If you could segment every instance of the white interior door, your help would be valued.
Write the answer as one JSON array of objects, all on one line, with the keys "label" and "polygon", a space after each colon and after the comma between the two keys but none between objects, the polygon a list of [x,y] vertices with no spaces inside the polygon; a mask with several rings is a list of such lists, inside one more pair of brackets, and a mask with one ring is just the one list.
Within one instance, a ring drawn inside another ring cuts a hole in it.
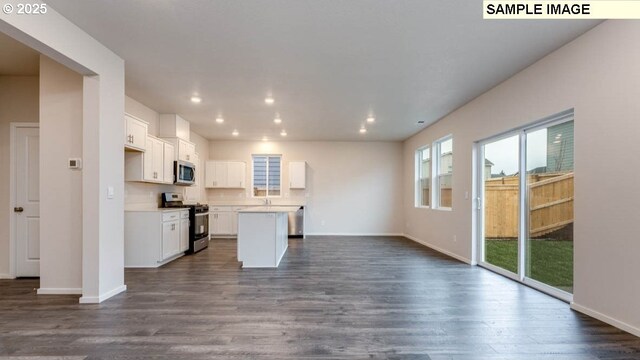
[{"label": "white interior door", "polygon": [[16,256],[16,277],[32,277],[39,276],[40,262],[40,228],[39,205],[39,129],[35,127],[17,127],[15,135],[14,153],[15,169],[14,179],[15,189],[15,200],[14,209]]}]

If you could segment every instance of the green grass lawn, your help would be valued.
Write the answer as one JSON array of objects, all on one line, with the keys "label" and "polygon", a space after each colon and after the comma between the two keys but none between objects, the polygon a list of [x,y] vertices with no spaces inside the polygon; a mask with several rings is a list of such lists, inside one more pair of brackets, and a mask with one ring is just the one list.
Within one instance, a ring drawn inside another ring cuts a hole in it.
[{"label": "green grass lawn", "polygon": [[[529,263],[527,267],[527,276],[533,279],[558,288],[571,293],[573,289],[573,241],[543,240],[532,240],[528,242],[528,255]],[[485,257],[486,262],[495,265],[517,274],[517,240],[492,240],[488,239],[486,242]]]}]

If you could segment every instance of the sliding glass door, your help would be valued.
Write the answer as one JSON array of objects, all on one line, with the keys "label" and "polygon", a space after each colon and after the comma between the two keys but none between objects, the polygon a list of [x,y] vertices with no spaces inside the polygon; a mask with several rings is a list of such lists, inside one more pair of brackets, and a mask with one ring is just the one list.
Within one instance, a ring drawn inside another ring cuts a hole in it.
[{"label": "sliding glass door", "polygon": [[573,113],[567,113],[536,126],[523,129],[478,143],[478,201],[479,263],[483,266],[563,299],[570,300],[573,289],[573,184],[574,177],[573,158]]},{"label": "sliding glass door", "polygon": [[527,194],[527,219],[525,261],[525,277],[545,284],[569,293],[573,293],[573,192],[574,178],[573,155],[573,120],[526,132],[526,144],[527,174],[526,180]]},{"label": "sliding glass door", "polygon": [[520,197],[519,180],[519,138],[517,134],[508,137],[491,141],[483,145],[481,162],[482,170],[482,191],[484,199],[483,220],[483,232],[482,236],[483,242],[484,262],[513,274],[518,274],[518,269],[519,201]]}]

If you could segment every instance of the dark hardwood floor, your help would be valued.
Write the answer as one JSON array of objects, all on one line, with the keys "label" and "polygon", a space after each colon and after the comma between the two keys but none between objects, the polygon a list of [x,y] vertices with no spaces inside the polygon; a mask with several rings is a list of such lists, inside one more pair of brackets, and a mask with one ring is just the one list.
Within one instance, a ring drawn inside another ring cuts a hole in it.
[{"label": "dark hardwood floor", "polygon": [[214,358],[227,359],[442,359],[489,360],[541,359],[545,360],[640,359],[640,339],[570,310],[567,304],[480,268],[468,266],[403,238],[379,237],[313,237],[305,240],[293,238],[280,268],[242,270],[235,259],[235,240],[214,240],[208,249],[194,256],[186,256],[159,269],[126,270],[128,291],[98,305],[78,305],[76,296],[35,296],[38,279],[0,280],[0,357],[61,356],[95,359],[209,359]]}]

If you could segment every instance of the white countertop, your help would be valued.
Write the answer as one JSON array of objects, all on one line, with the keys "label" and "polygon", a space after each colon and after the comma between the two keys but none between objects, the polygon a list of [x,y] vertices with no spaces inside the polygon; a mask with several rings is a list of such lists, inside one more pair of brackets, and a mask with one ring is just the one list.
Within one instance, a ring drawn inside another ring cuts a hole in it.
[{"label": "white countertop", "polygon": [[124,209],[127,212],[166,212],[183,211],[187,211],[190,209],[186,208],[167,208],[139,207],[128,207]]},{"label": "white countertop", "polygon": [[298,210],[300,206],[257,206],[251,207],[244,209],[238,211],[241,213],[268,213],[289,212],[293,212]]},{"label": "white countertop", "polygon": [[229,199],[231,200],[222,200],[208,201],[208,205],[211,207],[223,207],[227,206],[240,207],[248,207],[271,206],[306,206],[306,201],[290,200],[285,199],[279,200],[273,199],[271,205],[265,205],[263,201],[255,201],[248,200],[236,201]]}]

